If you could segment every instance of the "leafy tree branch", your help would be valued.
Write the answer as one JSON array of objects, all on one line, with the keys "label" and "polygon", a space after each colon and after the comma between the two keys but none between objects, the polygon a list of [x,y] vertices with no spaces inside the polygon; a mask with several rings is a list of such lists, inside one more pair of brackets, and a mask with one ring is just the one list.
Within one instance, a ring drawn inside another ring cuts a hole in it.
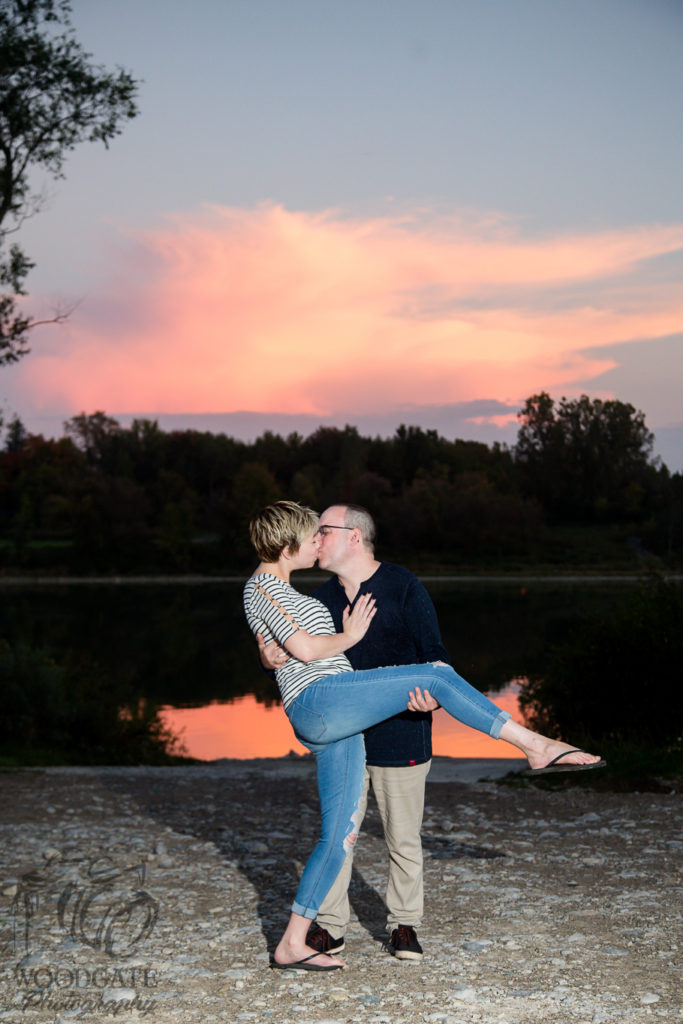
[{"label": "leafy tree branch", "polygon": [[[15,362],[28,352],[28,332],[41,322],[21,313],[17,298],[26,294],[24,282],[33,264],[17,245],[7,246],[7,236],[17,232],[25,219],[40,211],[44,197],[31,188],[30,171],[41,170],[56,180],[64,176],[64,163],[68,153],[82,142],[102,142],[106,147],[123,129],[124,123],[138,114],[135,100],[138,82],[122,67],[111,71],[91,62],[91,57],[77,40],[70,17],[71,7],[67,0],[0,0],[0,288],[0,365]],[[60,322],[66,314],[58,314],[50,322]]]}]

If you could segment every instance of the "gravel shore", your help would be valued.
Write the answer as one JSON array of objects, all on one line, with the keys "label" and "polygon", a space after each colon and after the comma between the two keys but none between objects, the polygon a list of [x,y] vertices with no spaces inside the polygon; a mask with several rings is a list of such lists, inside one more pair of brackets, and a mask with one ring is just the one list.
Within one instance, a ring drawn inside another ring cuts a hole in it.
[{"label": "gravel shore", "polygon": [[0,813],[0,1021],[25,1024],[113,1020],[209,1024],[220,1021],[422,1024],[533,1024],[551,1021],[584,1024],[637,1024],[683,1020],[681,977],[683,850],[681,795],[554,790],[477,781],[486,766],[436,759],[428,785],[424,832],[426,895],[425,919],[419,934],[426,952],[422,962],[398,962],[387,953],[383,901],[387,859],[375,808],[371,805],[357,849],[351,900],[355,914],[347,941],[345,970],[327,974],[269,971],[269,954],[286,920],[300,869],[316,839],[318,822],[314,767],[307,757],[161,768],[56,768],[3,773]]}]

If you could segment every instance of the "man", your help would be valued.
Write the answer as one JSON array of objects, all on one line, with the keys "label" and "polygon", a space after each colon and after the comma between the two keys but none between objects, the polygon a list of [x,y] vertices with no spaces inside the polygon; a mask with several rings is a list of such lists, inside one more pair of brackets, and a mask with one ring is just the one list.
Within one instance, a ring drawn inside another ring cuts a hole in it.
[{"label": "man", "polygon": [[[327,509],[320,518],[318,566],[335,574],[312,594],[330,609],[337,631],[342,631],[342,612],[362,594],[371,593],[377,602],[377,612],[367,635],[346,653],[354,670],[439,661],[451,662],[442,642],[434,606],[424,587],[410,571],[374,558],[375,525],[368,511],[356,505],[336,505]],[[424,954],[417,937],[423,911],[422,849],[420,835],[424,806],[425,784],[431,761],[431,710],[439,705],[432,698],[418,693],[412,705],[422,707],[422,712],[406,711],[365,731],[366,785],[362,815],[365,811],[369,784],[375,793],[390,857],[389,876],[386,897],[390,951],[399,959],[420,960]],[[348,893],[353,855],[350,851],[340,873],[322,905],[307,938],[308,945],[327,953],[341,953],[350,916]],[[263,663],[275,669],[287,655],[260,641]]]}]

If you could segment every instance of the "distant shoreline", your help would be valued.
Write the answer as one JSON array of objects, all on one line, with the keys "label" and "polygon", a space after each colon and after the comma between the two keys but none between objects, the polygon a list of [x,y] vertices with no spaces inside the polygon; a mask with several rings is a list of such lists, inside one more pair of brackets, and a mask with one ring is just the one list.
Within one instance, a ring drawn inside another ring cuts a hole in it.
[{"label": "distant shoreline", "polygon": [[[0,575],[0,587],[28,586],[107,585],[152,585],[156,586],[177,585],[193,586],[220,583],[244,583],[246,575],[232,575],[210,576],[203,575],[123,576],[4,576]],[[532,574],[496,575],[448,575],[414,574],[423,582],[516,584],[535,583],[631,583],[644,582],[651,578],[651,573],[615,573],[578,573],[555,575]],[[659,573],[657,577],[669,582],[683,582],[683,572]],[[320,582],[327,576],[297,576],[300,582]]]},{"label": "distant shoreline", "polygon": [[[43,773],[53,775],[81,775],[126,776],[163,775],[172,772],[186,771],[193,775],[208,773],[220,775],[224,773],[234,779],[252,773],[274,778],[294,778],[315,774],[315,758],[311,755],[289,755],[270,758],[221,758],[209,761],[196,761],[190,764],[157,765],[18,765],[4,771]],[[434,755],[427,782],[438,783],[458,782],[472,784],[481,780],[490,781],[504,777],[510,772],[518,772],[526,766],[525,758],[495,758],[457,757]]]}]

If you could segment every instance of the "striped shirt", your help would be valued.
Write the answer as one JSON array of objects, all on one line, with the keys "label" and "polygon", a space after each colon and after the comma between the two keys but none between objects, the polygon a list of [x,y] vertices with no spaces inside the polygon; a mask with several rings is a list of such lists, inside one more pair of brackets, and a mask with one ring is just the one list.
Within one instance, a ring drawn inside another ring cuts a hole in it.
[{"label": "striped shirt", "polygon": [[[301,628],[311,636],[336,634],[336,630],[330,612],[320,601],[300,593],[288,583],[269,573],[261,573],[250,578],[245,585],[243,593],[245,613],[251,630],[254,634],[261,633],[266,642],[276,641],[283,646],[287,640]],[[308,685],[324,676],[352,671],[351,664],[344,654],[339,654],[305,663],[292,656],[275,674],[285,710]]]}]

